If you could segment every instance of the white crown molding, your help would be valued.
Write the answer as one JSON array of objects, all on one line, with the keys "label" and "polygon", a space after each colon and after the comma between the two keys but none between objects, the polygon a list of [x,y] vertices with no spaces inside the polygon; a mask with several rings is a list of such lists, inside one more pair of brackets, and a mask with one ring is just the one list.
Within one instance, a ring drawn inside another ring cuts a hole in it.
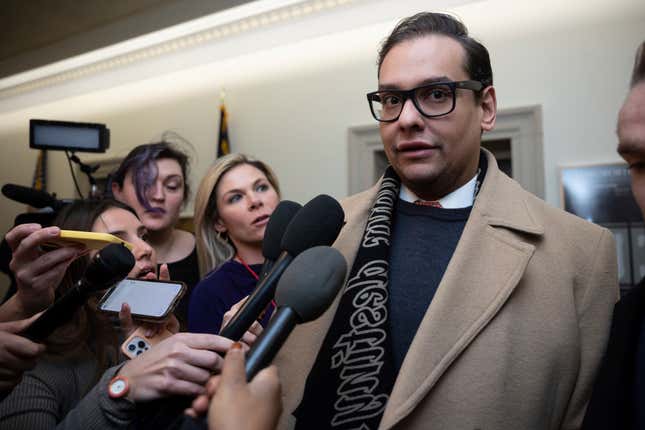
[{"label": "white crown molding", "polygon": [[0,100],[18,96],[64,83],[142,62],[200,46],[217,42],[252,31],[260,30],[336,10],[348,5],[358,3],[365,0],[260,0],[174,26],[120,43],[25,72],[0,79]]}]

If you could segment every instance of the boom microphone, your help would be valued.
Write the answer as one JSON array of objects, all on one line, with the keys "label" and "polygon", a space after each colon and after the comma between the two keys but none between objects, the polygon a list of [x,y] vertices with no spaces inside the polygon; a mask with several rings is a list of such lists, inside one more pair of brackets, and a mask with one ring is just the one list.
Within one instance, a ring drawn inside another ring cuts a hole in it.
[{"label": "boom microphone", "polygon": [[123,244],[110,244],[104,248],[92,259],[83,276],[75,285],[56,301],[25,330],[20,334],[34,341],[39,342],[45,339],[57,328],[70,320],[77,309],[81,307],[92,293],[109,288],[117,282],[125,278],[135,265],[134,255]]},{"label": "boom microphone", "polygon": [[347,271],[347,265],[345,259],[336,249],[324,246],[319,246],[307,250],[294,259],[293,263],[286,269],[279,282],[275,299],[278,304],[276,313],[267,327],[257,339],[247,354],[245,369],[248,382],[252,379],[259,370],[269,365],[296,325],[316,319],[326,310],[333,301],[341,287]]},{"label": "boom microphone", "polygon": [[259,280],[264,279],[281,253],[281,242],[288,225],[295,215],[303,206],[298,203],[288,200],[284,200],[280,202],[271,215],[268,222],[262,244],[262,254],[266,258],[259,275]]},{"label": "boom microphone", "polygon": [[59,209],[67,203],[57,199],[47,192],[23,186],[8,183],[2,187],[2,194],[9,199],[26,204],[35,208],[39,208],[50,207],[55,210]]},{"label": "boom microphone", "polygon": [[273,298],[278,280],[287,267],[296,256],[305,250],[318,245],[330,245],[334,242],[342,227],[344,219],[344,213],[339,203],[331,197],[326,195],[318,195],[304,206],[297,213],[289,224],[282,239],[281,246],[282,251],[269,273],[262,279],[248,299],[228,324],[221,330],[220,335],[235,341],[239,340]]}]

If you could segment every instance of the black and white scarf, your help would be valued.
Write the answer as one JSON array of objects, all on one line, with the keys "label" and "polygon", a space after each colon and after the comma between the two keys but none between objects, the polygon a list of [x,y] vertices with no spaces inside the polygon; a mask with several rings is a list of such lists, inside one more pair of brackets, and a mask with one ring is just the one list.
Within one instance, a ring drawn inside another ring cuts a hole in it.
[{"label": "black and white scarf", "polygon": [[369,215],[362,239],[335,316],[306,382],[302,402],[294,413],[297,419],[296,430],[326,429],[359,430],[375,430],[379,425],[395,380],[390,340],[388,336],[388,265],[393,212],[399,193],[400,181],[392,167],[388,167],[383,178],[374,204]]}]

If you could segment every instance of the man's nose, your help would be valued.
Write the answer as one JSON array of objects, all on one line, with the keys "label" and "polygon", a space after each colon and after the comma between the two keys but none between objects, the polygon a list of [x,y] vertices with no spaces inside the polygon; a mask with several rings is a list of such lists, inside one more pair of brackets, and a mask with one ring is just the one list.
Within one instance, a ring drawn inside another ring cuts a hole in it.
[{"label": "man's nose", "polygon": [[408,98],[404,103],[400,114],[398,120],[399,126],[406,128],[416,126],[423,124],[423,117],[416,107],[411,98]]}]

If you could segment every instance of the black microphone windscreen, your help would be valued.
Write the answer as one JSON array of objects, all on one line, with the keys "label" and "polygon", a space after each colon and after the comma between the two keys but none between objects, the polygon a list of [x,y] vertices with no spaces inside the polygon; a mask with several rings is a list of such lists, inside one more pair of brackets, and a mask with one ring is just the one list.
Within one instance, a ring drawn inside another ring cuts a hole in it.
[{"label": "black microphone windscreen", "polygon": [[108,245],[99,251],[99,253],[92,259],[85,272],[83,277],[87,286],[94,291],[99,291],[109,287],[125,278],[135,265],[135,259],[131,251],[122,244],[113,243]]},{"label": "black microphone windscreen", "polygon": [[299,203],[287,200],[284,200],[280,202],[271,215],[267,225],[262,245],[262,253],[265,258],[273,261],[277,260],[282,250],[281,245],[282,239],[289,223],[293,219],[296,214],[302,207]]},{"label": "black microphone windscreen", "polygon": [[301,210],[297,213],[289,224],[282,239],[281,248],[292,256],[296,256],[303,251],[312,247],[322,245],[331,245],[337,237],[343,225],[344,219],[344,211],[338,202],[333,198],[327,195],[321,194],[316,197],[303,206]]},{"label": "black microphone windscreen", "polygon": [[37,208],[41,208],[49,206],[54,207],[57,205],[57,200],[48,193],[44,191],[38,190],[31,188],[13,184],[5,184],[2,188],[2,194],[12,200]]},{"label": "black microphone windscreen", "polygon": [[279,306],[286,306],[292,308],[299,316],[303,323],[317,318],[330,306],[342,285],[347,271],[347,264],[344,258],[338,250],[325,246],[316,246],[301,253],[284,272],[278,284],[275,300]]}]

